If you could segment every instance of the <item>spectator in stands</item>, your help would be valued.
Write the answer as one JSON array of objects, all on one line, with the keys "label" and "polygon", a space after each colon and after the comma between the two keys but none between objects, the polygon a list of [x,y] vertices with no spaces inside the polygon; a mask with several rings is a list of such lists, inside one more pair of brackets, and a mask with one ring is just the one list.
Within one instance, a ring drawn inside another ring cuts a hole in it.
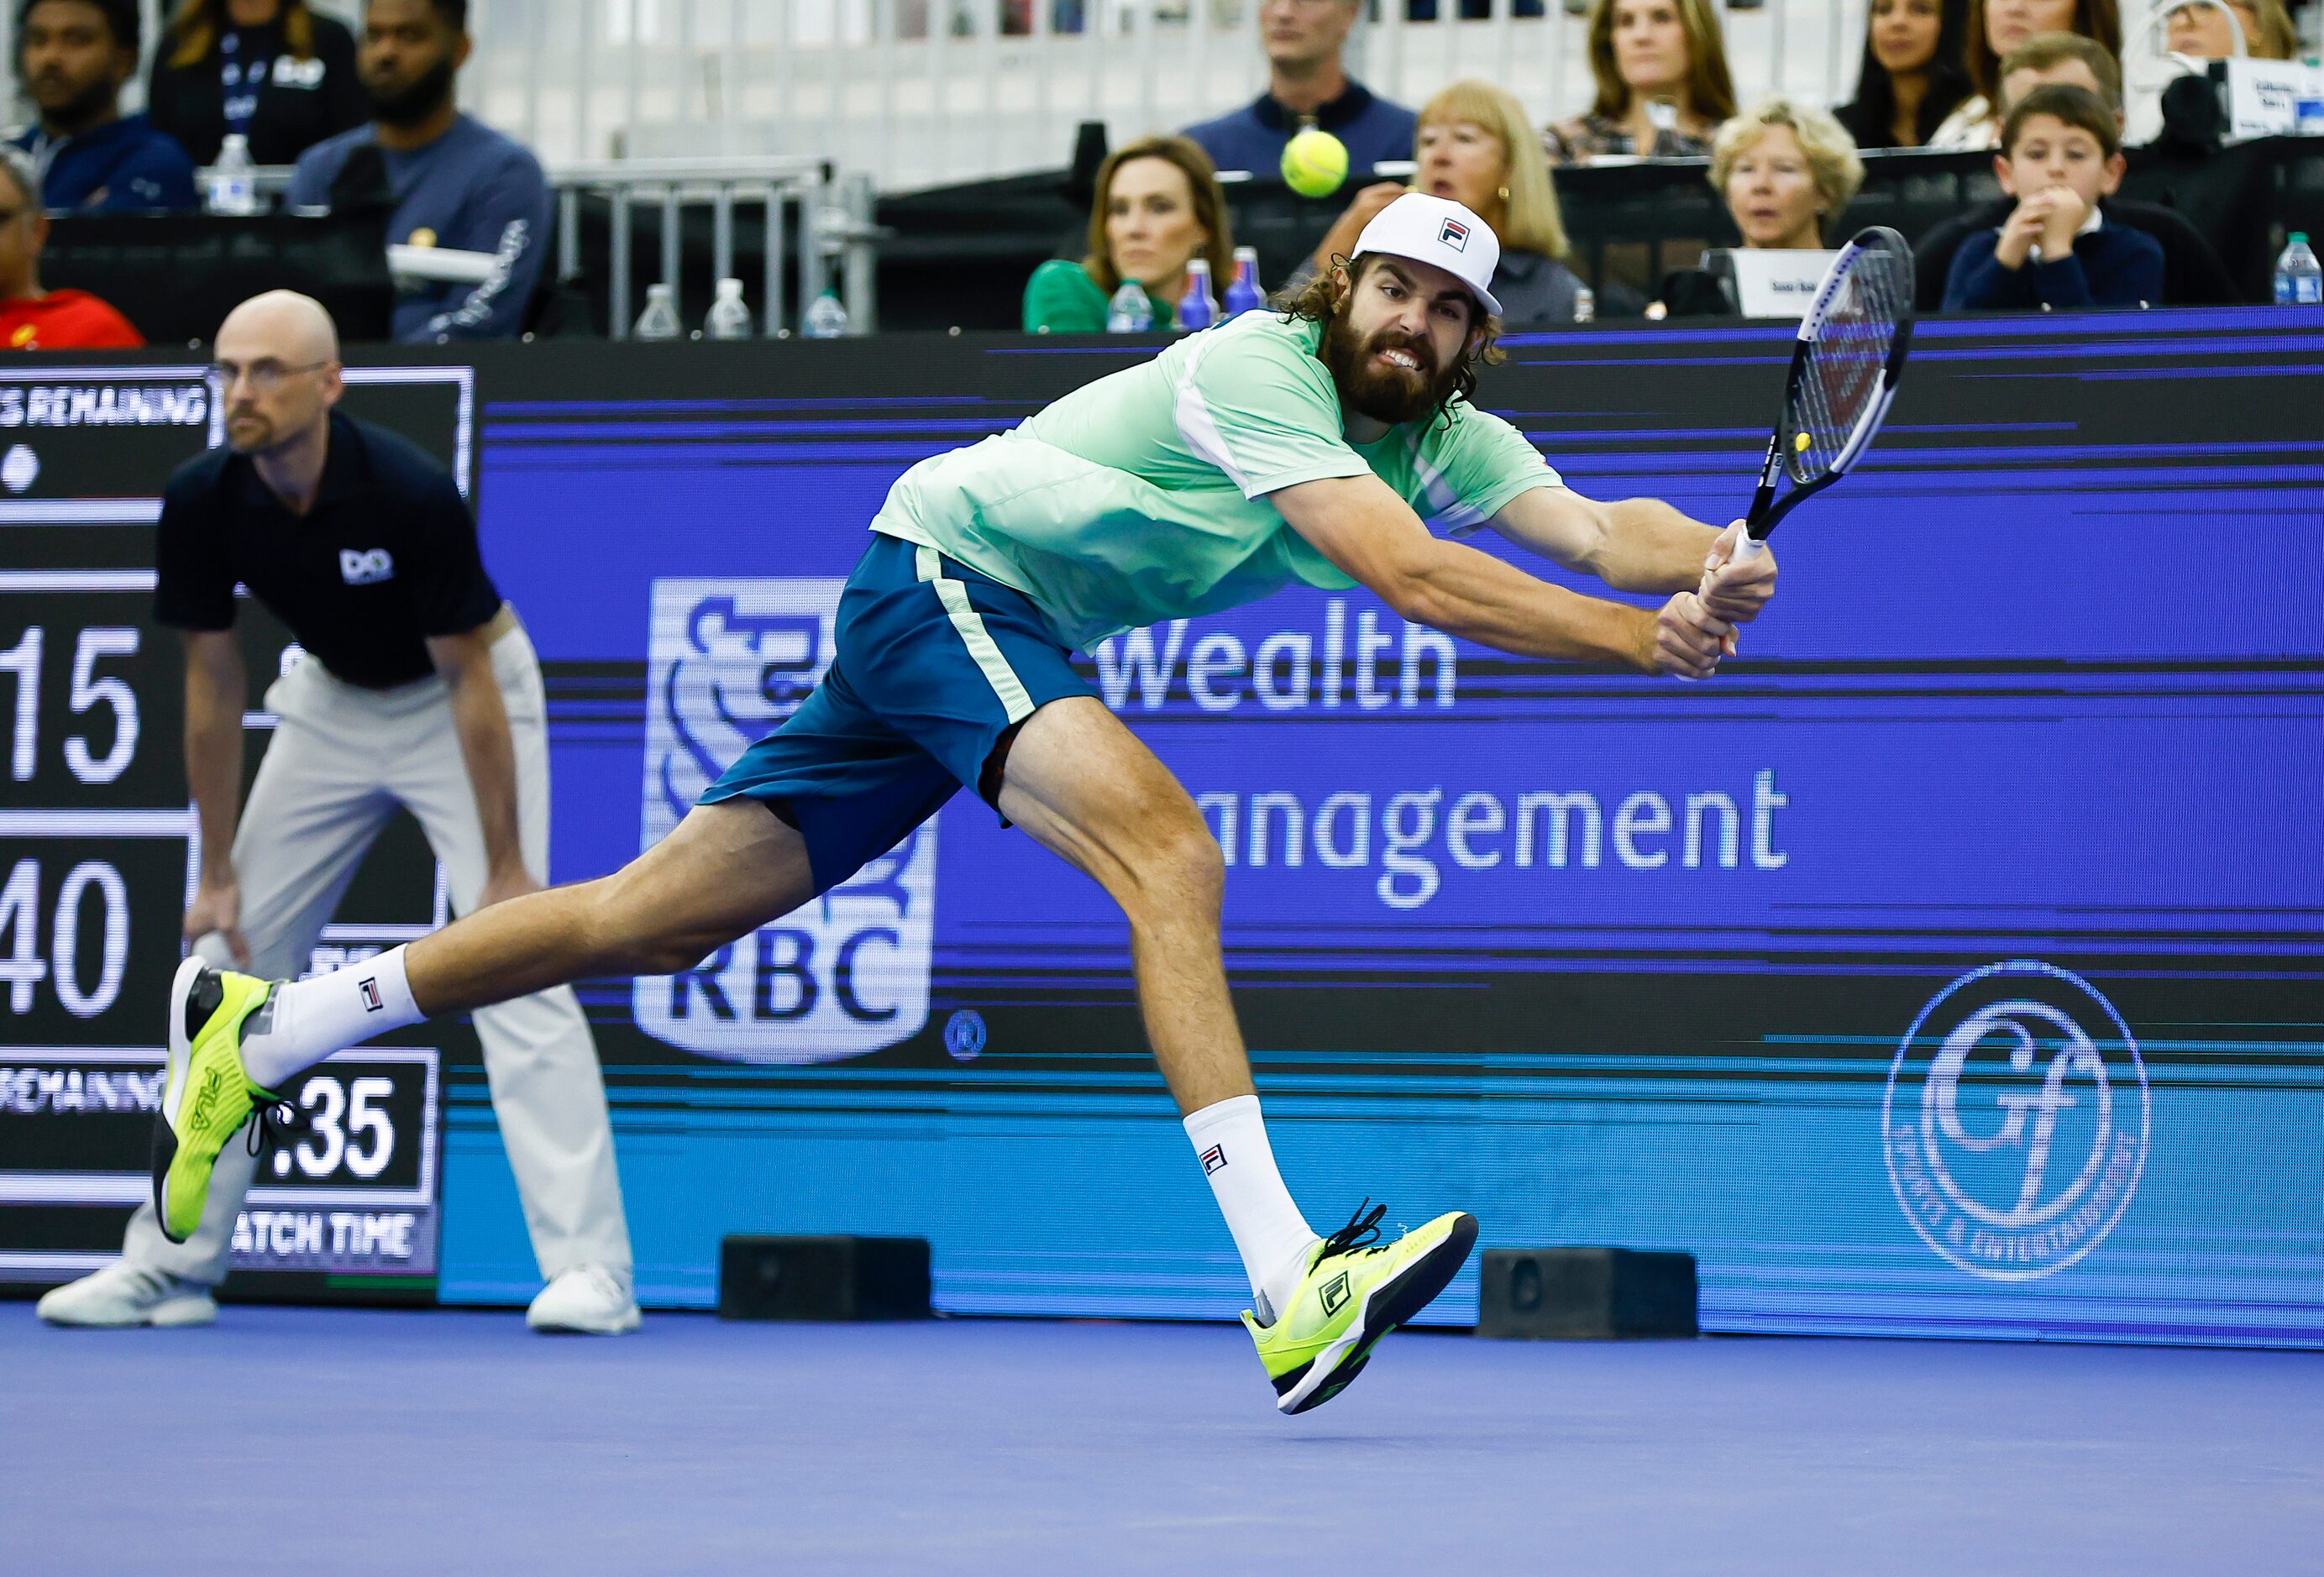
[{"label": "spectator in stands", "polygon": [[1270,73],[1268,88],[1252,103],[1226,115],[1186,128],[1185,134],[1204,148],[1217,170],[1247,171],[1274,180],[1286,144],[1297,131],[1311,124],[1335,135],[1347,146],[1351,173],[1368,175],[1377,162],[1410,159],[1416,118],[1410,110],[1374,95],[1346,74],[1341,54],[1358,17],[1360,0],[1261,0],[1259,23]]},{"label": "spectator in stands", "polygon": [[2000,124],[2000,60],[2039,33],[2067,32],[2093,41],[2118,62],[2122,42],[2117,0],[1970,0],[1967,61],[1973,91],[1930,137],[1927,146],[1952,150],[1987,149],[1996,146]]},{"label": "spectator in stands", "polygon": [[1921,147],[1972,91],[1964,61],[1968,0],[1871,0],[1865,46],[1855,97],[1833,113],[1859,149]]},{"label": "spectator in stands", "polygon": [[1415,150],[1418,167],[1411,185],[1380,183],[1366,188],[1333,225],[1299,279],[1327,270],[1333,256],[1347,257],[1365,226],[1389,203],[1411,189],[1459,201],[1488,223],[1501,244],[1500,259],[1491,283],[1505,329],[1573,322],[1582,281],[1563,262],[1571,252],[1545,152],[1520,102],[1506,90],[1480,79],[1468,79],[1437,92],[1420,111]]},{"label": "spectator in stands", "polygon": [[[2116,198],[2106,203],[2107,222],[2146,233],[2161,245],[2165,262],[2163,299],[2174,305],[2225,305],[2239,299],[2232,279],[2210,244],[2187,217],[2170,207]],[[2116,58],[2092,41],[2071,33],[2038,34],[2004,59],[1999,67],[2004,115],[2037,88],[2053,84],[2074,86],[2096,95],[2123,124],[2123,79]],[[2006,221],[2014,207],[2013,198],[1995,198],[1931,229],[1915,245],[1919,303],[1923,311],[1939,309],[1953,257],[1969,234],[1995,229]]]},{"label": "spectator in stands", "polygon": [[1768,97],[1720,126],[1712,151],[1709,180],[1725,201],[1747,249],[1815,249],[1825,247],[1828,230],[1863,184],[1864,166],[1853,140],[1832,114],[1780,96]]},{"label": "spectator in stands", "polygon": [[[2239,28],[2249,58],[2288,61],[2295,57],[2298,37],[2282,0],[2225,0],[2226,10],[2210,0],[2190,0],[2168,12],[2166,25],[2167,48],[2172,51],[2200,59],[2225,59],[2234,56],[2236,28]],[[2230,11],[2236,26],[2230,27]]]},{"label": "spectator in stands", "polygon": [[473,47],[466,30],[467,0],[367,0],[357,71],[373,106],[374,122],[319,143],[300,157],[286,202],[292,208],[338,208],[375,202],[392,205],[390,242],[484,253],[495,259],[490,275],[480,283],[432,285],[402,293],[393,313],[393,336],[403,344],[515,337],[520,331],[547,244],[549,201],[543,171],[529,150],[456,109],[454,78]]},{"label": "spectator in stands", "polygon": [[71,290],[46,290],[41,286],[37,263],[47,238],[49,223],[39,197],[37,174],[29,155],[13,146],[0,146],[0,347],[25,351],[139,347],[146,343],[137,330],[110,305],[88,292]]},{"label": "spectator in stands", "polygon": [[191,161],[179,145],[142,115],[123,116],[117,105],[120,90],[137,70],[142,42],[142,14],[136,0],[23,0],[16,11],[15,62],[20,89],[38,109],[38,122],[11,141],[31,155],[42,182],[42,201],[49,210],[65,212],[122,212],[191,209],[198,207]]},{"label": "spectator in stands", "polygon": [[1585,164],[1608,156],[1704,157],[1718,124],[1735,112],[1735,97],[1720,23],[1706,0],[1593,0],[1587,28],[1589,56],[1596,87],[1595,99],[1586,115],[1550,125],[1544,133],[1545,148],[1553,164]]},{"label": "spectator in stands", "polygon": [[1231,277],[1232,244],[1224,198],[1209,156],[1187,136],[1151,137],[1117,150],[1107,158],[1098,173],[1084,257],[1079,262],[1059,259],[1042,263],[1026,286],[1022,322],[1027,332],[1093,333],[1106,329],[1110,299],[1125,280],[1137,280],[1151,303],[1157,326],[1166,327],[1186,288],[1187,265],[1195,256],[1208,259],[1218,290]]},{"label": "spectator in stands", "polygon": [[363,124],[371,108],[357,75],[354,38],[343,23],[314,13],[304,0],[180,0],[159,45],[149,81],[148,112],[156,125],[174,137],[198,166],[214,162],[227,134],[244,135],[252,161],[262,165],[290,165],[309,146]]},{"label": "spectator in stands", "polygon": [[1946,309],[2116,307],[2153,305],[2162,300],[2165,263],[2161,244],[2143,232],[2106,222],[2100,200],[2117,190],[2126,170],[2117,115],[2095,95],[2080,88],[2060,84],[2036,88],[2012,108],[2005,122],[1995,173],[2016,205],[1999,228],[1966,236],[1951,263],[1943,303]]}]

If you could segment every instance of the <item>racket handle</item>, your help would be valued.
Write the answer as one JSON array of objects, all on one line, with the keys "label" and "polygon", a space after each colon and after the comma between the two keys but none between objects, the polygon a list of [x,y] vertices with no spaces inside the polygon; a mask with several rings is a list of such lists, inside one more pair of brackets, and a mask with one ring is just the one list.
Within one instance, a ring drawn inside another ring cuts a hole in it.
[{"label": "racket handle", "polygon": [[1763,540],[1750,536],[1747,531],[1738,540],[1729,562],[1733,565],[1746,564],[1762,556],[1766,551],[1766,545]]}]

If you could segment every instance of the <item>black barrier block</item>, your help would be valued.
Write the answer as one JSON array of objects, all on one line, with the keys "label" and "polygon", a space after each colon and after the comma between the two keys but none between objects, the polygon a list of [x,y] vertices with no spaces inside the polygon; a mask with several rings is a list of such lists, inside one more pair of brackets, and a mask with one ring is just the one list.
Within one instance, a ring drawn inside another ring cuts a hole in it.
[{"label": "black barrier block", "polygon": [[928,1318],[931,1314],[930,1248],[927,1239],[845,1236],[737,1236],[724,1238],[721,1250],[718,1312],[721,1318],[745,1320],[870,1321]]},{"label": "black barrier block", "polygon": [[1692,1254],[1635,1251],[1608,1246],[1487,1250],[1481,1257],[1480,1338],[1578,1340],[1699,1335],[1697,1268]]}]

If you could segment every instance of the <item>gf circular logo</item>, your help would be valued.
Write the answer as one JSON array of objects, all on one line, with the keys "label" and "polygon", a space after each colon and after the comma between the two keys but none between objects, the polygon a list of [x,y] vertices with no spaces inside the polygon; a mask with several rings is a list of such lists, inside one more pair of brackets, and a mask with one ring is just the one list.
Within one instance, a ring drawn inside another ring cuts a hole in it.
[{"label": "gf circular logo", "polygon": [[1884,1148],[1893,1188],[1904,1213],[1930,1248],[1965,1271],[1997,1281],[2030,1281],[2066,1268],[2096,1249],[2126,1211],[2143,1171],[2150,1143],[2151,1098],[2143,1059],[2126,1024],[2108,1001],[2080,975],[2040,961],[2018,960],[1988,964],[1958,977],[1924,1006],[1899,1044],[1882,1104]]}]

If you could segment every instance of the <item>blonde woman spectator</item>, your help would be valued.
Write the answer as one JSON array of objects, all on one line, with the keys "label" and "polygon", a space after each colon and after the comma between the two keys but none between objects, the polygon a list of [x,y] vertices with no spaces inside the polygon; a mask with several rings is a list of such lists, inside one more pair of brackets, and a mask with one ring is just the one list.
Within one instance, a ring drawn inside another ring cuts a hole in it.
[{"label": "blonde woman spectator", "polygon": [[1697,157],[1707,154],[1716,125],[1735,112],[1735,97],[1720,24],[1707,0],[1593,0],[1588,23],[1589,53],[1597,97],[1586,115],[1553,124],[1544,134],[1545,148],[1552,164],[1584,164],[1606,156]]},{"label": "blonde woman spectator", "polygon": [[2230,58],[2235,52],[2235,30],[2229,26],[2228,10],[2240,30],[2249,58],[2284,61],[2294,58],[2298,38],[2282,0],[2226,0],[2227,12],[2207,0],[2192,0],[2168,12],[2166,25],[2167,49],[2173,52],[2206,60]]},{"label": "blonde woman spectator", "polygon": [[1187,264],[1197,256],[1209,260],[1216,291],[1231,278],[1232,249],[1229,218],[1214,168],[1202,147],[1181,134],[1135,142],[1111,153],[1100,169],[1087,235],[1087,254],[1081,261],[1054,260],[1041,264],[1028,281],[1023,299],[1023,327],[1027,332],[1103,332],[1110,298],[1126,279],[1139,282],[1152,304],[1157,327],[1166,327],[1186,287]]},{"label": "blonde woman spectator", "polygon": [[2093,41],[2118,61],[2123,49],[2117,0],[1971,0],[1967,50],[1969,72],[1975,92],[1930,136],[1928,147],[1950,150],[1991,149],[1997,145],[2000,124],[1996,106],[2000,104],[2001,60],[2042,32],[2070,32]]},{"label": "blonde woman spectator", "polygon": [[1302,277],[1327,269],[1333,256],[1348,256],[1365,226],[1394,199],[1413,189],[1458,201],[1485,220],[1501,244],[1500,260],[1491,283],[1505,329],[1573,321],[1582,281],[1563,262],[1571,252],[1545,156],[1518,100],[1506,89],[1472,78],[1442,89],[1420,111],[1415,147],[1417,168],[1410,187],[1384,182],[1366,188],[1333,225]]},{"label": "blonde woman spectator", "polygon": [[1862,182],[1865,170],[1854,141],[1831,113],[1785,97],[1771,96],[1720,127],[1711,153],[1710,182],[1720,193],[1748,249],[1814,249],[1825,246],[1830,226],[1851,201]]}]

